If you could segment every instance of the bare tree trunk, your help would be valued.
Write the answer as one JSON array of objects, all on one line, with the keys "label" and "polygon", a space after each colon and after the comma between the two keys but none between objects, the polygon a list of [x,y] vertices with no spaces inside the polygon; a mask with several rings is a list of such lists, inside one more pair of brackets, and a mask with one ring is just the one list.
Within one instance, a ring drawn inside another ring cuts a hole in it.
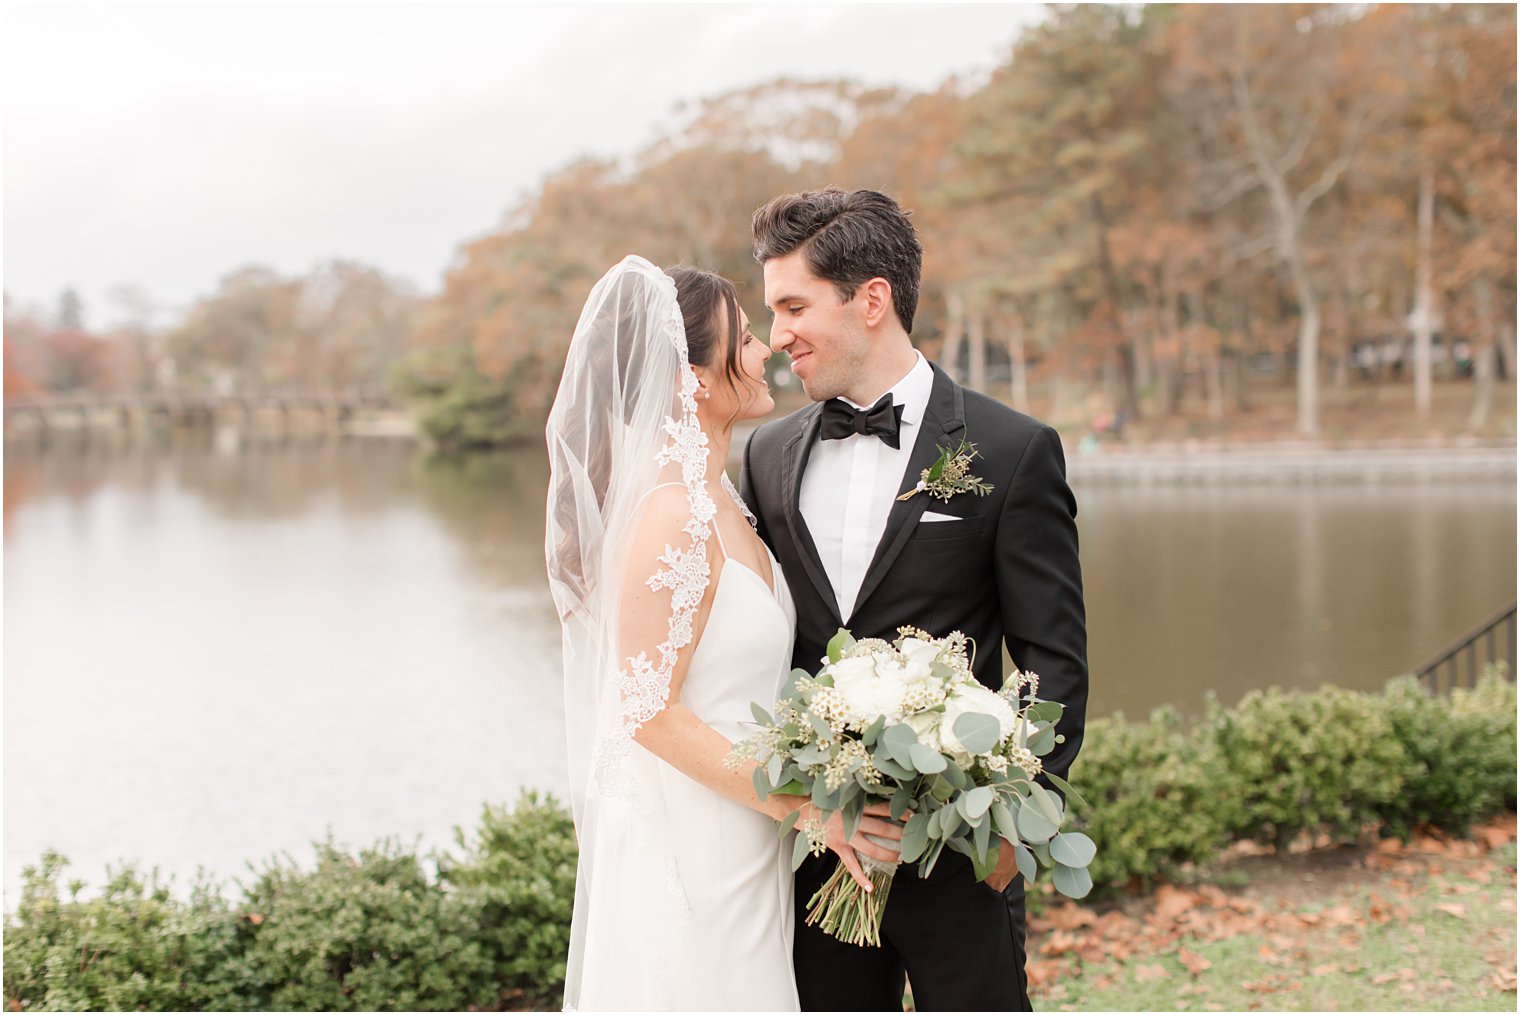
[{"label": "bare tree trunk", "polygon": [[[1499,365],[1502,370],[1502,375],[1505,380],[1514,380],[1516,376],[1516,357],[1515,336],[1512,324],[1508,321],[1500,325],[1498,330],[1497,347]],[[1512,315],[1510,321],[1514,320]]]},{"label": "bare tree trunk", "polygon": [[1097,228],[1098,264],[1111,315],[1111,322],[1117,334],[1124,411],[1127,419],[1136,420],[1140,418],[1139,396],[1136,381],[1136,351],[1123,317],[1123,305],[1118,279],[1109,243],[1110,226],[1100,193],[1096,191],[1091,195],[1091,209]]},{"label": "bare tree trunk", "polygon": [[1417,248],[1416,291],[1414,317],[1414,384],[1416,413],[1427,417],[1431,412],[1432,389],[1432,341],[1433,319],[1432,265],[1433,189],[1433,172],[1427,168],[1420,176],[1417,218]]},{"label": "bare tree trunk", "polygon": [[1006,345],[1011,361],[1011,404],[1014,409],[1023,412],[1029,412],[1029,399],[1024,327],[1021,319],[1016,315],[1011,315],[1006,321],[1007,334]]},{"label": "bare tree trunk", "polygon": [[1300,312],[1298,335],[1298,430],[1305,438],[1318,436],[1320,419],[1318,374],[1320,315],[1318,301],[1307,262],[1302,235],[1303,220],[1313,203],[1331,189],[1351,162],[1348,149],[1328,165],[1317,180],[1296,195],[1290,192],[1288,181],[1274,154],[1268,151],[1268,142],[1258,122],[1254,98],[1244,72],[1238,66],[1233,69],[1232,85],[1236,106],[1242,115],[1249,152],[1258,178],[1269,193],[1275,218],[1277,252],[1288,266]]},{"label": "bare tree trunk", "polygon": [[1480,274],[1473,279],[1472,288],[1478,328],[1477,349],[1474,364],[1475,389],[1473,406],[1468,421],[1468,430],[1480,430],[1487,420],[1492,408],[1495,384],[1494,378],[1498,341],[1491,289],[1486,278]]},{"label": "bare tree trunk", "polygon": [[1224,418],[1224,406],[1222,358],[1217,351],[1204,358],[1203,373],[1208,419],[1218,421]]},{"label": "bare tree trunk", "polygon": [[940,355],[940,365],[953,380],[960,381],[959,359],[965,326],[965,316],[964,299],[958,291],[951,289],[947,295],[947,312],[946,329]]},{"label": "bare tree trunk", "polygon": [[984,316],[979,312],[973,312],[969,317],[968,337],[969,365],[967,373],[967,386],[979,392],[986,392],[986,345]]}]

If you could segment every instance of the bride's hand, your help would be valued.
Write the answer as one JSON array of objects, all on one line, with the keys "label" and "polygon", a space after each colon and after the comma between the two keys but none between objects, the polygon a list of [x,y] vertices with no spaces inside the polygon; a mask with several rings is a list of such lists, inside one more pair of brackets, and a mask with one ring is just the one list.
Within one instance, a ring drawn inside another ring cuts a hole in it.
[{"label": "bride's hand", "polygon": [[[889,864],[899,863],[901,858],[900,843],[902,836],[902,826],[890,818],[890,806],[884,802],[867,806],[853,838],[845,841],[842,814],[836,811],[829,819],[826,826],[828,848],[838,855],[842,863],[857,883],[867,892],[873,891],[870,879],[863,871],[857,854],[862,854]],[[890,848],[866,838],[866,834],[900,844],[895,848]],[[807,808],[815,818],[818,812],[809,803]]]}]

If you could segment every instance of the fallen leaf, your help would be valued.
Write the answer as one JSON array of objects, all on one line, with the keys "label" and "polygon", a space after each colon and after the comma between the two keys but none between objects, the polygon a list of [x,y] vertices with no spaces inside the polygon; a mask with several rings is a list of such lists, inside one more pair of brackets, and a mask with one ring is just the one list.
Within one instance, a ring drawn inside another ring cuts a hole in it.
[{"label": "fallen leaf", "polygon": [[1459,903],[1444,903],[1439,904],[1434,907],[1437,911],[1442,912],[1462,920],[1466,920],[1466,914],[1465,907]]},{"label": "fallen leaf", "polygon": [[1351,926],[1360,922],[1358,914],[1349,906],[1343,904],[1327,909],[1320,914],[1326,926]]},{"label": "fallen leaf", "polygon": [[1508,992],[1513,992],[1517,990],[1517,979],[1515,970],[1496,972],[1490,981],[1497,990]]},{"label": "fallen leaf", "polygon": [[1040,954],[1052,956],[1060,955],[1075,950],[1078,940],[1076,936],[1066,931],[1057,931],[1039,948]]},{"label": "fallen leaf", "polygon": [[1397,973],[1382,973],[1371,976],[1371,983],[1375,985],[1385,985],[1398,979]]},{"label": "fallen leaf", "polygon": [[1163,965],[1156,963],[1150,963],[1135,967],[1134,979],[1139,983],[1146,983],[1157,982],[1167,978],[1169,974]]},{"label": "fallen leaf", "polygon": [[1196,976],[1212,967],[1212,963],[1204,957],[1183,946],[1178,949],[1177,957],[1192,975]]},{"label": "fallen leaf", "polygon": [[1324,976],[1333,974],[1340,971],[1340,967],[1333,963],[1316,966],[1311,969],[1312,974],[1318,976]]},{"label": "fallen leaf", "polygon": [[1175,919],[1192,909],[1199,900],[1198,895],[1171,885],[1162,884],[1157,890],[1153,898],[1155,918],[1160,920]]}]

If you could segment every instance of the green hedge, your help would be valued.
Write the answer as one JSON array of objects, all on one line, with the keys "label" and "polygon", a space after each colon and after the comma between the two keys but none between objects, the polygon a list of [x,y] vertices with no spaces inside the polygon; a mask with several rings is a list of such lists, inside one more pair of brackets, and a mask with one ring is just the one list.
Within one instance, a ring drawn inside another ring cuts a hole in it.
[{"label": "green hedge", "polygon": [[575,844],[569,813],[552,798],[525,792],[514,809],[486,807],[474,840],[455,832],[463,856],[435,856],[432,875],[421,857],[391,841],[351,856],[329,842],[317,844],[315,868],[304,870],[288,857],[268,862],[234,900],[206,880],[195,883],[188,902],[176,901],[155,874],[143,875],[130,866],[114,872],[99,897],[85,899],[79,881],[59,888],[66,861],[53,852],[25,871],[19,912],[6,918],[4,988],[8,1007],[30,1010],[351,1011],[559,1008],[575,874]]},{"label": "green hedge", "polygon": [[[458,852],[425,858],[391,841],[352,856],[329,842],[317,845],[315,866],[304,870],[288,857],[269,862],[232,898],[208,880],[195,882],[187,900],[176,899],[157,876],[127,866],[110,871],[103,891],[87,899],[80,882],[63,883],[64,859],[51,852],[25,871],[20,907],[6,919],[4,981],[7,1008],[33,1010],[490,1010],[559,1007],[574,885],[576,849],[569,814],[555,799],[526,792],[513,809],[487,807],[473,836],[456,831]],[[1376,696],[1328,688],[1313,693],[1272,691],[1250,694],[1232,710],[1211,707],[1205,719],[1187,724],[1172,710],[1159,710],[1141,724],[1115,717],[1091,722],[1071,778],[1087,803],[1072,802],[1072,818],[1100,847],[1091,871],[1099,893],[1174,875],[1186,864],[1210,859],[1231,840],[1249,839],[1280,847],[1303,833],[1351,838],[1373,831],[1405,836],[1422,824],[1461,834],[1474,822],[1515,807],[1516,691],[1499,673],[1487,673],[1477,689],[1435,699],[1406,678]]]}]

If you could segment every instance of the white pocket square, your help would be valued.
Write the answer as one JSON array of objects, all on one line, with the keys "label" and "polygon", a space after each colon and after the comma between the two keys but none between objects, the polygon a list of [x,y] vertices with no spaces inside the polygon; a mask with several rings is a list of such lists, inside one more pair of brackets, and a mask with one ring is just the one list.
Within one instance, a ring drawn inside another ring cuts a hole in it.
[{"label": "white pocket square", "polygon": [[920,522],[947,522],[962,521],[965,519],[954,516],[948,515],[926,510],[921,516]]}]

